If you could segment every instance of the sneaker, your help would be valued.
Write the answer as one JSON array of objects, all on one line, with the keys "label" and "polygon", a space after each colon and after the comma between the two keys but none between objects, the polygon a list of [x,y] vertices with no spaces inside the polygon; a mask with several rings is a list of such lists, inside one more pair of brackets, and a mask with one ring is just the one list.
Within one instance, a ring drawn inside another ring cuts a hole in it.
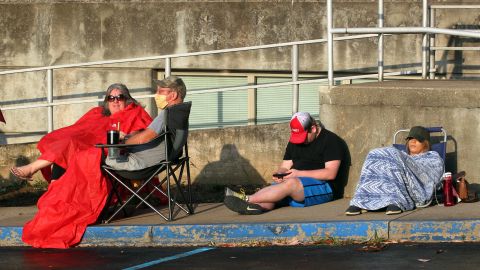
[{"label": "sneaker", "polygon": [[239,198],[247,202],[248,202],[248,197],[245,193],[243,189],[240,190],[240,194],[239,192],[236,192],[227,187],[225,189],[225,197],[231,196]]},{"label": "sneaker", "polygon": [[256,215],[261,214],[266,211],[266,210],[261,207],[260,205],[247,202],[246,200],[238,197],[236,196],[230,195],[225,197],[224,202],[225,206],[231,210],[240,214],[245,215]]},{"label": "sneaker", "polygon": [[403,212],[398,206],[392,204],[392,205],[387,206],[386,211],[386,215],[394,215],[399,214]]},{"label": "sneaker", "polygon": [[350,216],[359,215],[365,212],[368,212],[364,209],[362,209],[356,206],[350,205],[352,206],[349,206],[345,212],[346,215]]}]

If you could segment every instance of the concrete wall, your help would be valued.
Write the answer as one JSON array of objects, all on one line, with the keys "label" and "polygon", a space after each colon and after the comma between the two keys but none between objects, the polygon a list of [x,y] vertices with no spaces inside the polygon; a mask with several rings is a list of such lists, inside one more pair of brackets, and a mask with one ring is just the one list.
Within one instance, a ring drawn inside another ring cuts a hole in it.
[{"label": "concrete wall", "polygon": [[[189,154],[191,158],[191,174],[195,184],[211,186],[235,185],[260,186],[270,182],[272,174],[280,165],[289,136],[289,128],[288,123],[242,127],[234,127],[219,129],[190,131],[189,140]],[[8,169],[14,165],[22,165],[30,162],[38,158],[39,153],[34,142],[24,144],[0,145],[0,181],[14,179]],[[39,181],[42,176],[39,172],[33,177]]]},{"label": "concrete wall", "polygon": [[[405,129],[415,125],[432,126],[443,126],[448,132],[447,153],[447,171],[456,171],[465,170],[472,189],[480,190],[480,169],[478,165],[478,155],[480,147],[477,142],[480,135],[480,87],[476,81],[401,81],[338,86],[331,89],[326,88],[321,90],[320,105],[321,120],[327,128],[335,132],[347,142],[351,158],[351,163],[348,182],[345,189],[345,196],[351,197],[359,177],[361,167],[368,152],[374,148],[391,145],[394,132],[399,129]],[[289,133],[288,123],[277,124],[192,131],[189,138],[189,153],[191,157],[191,169],[194,183],[201,186],[248,185],[258,186],[270,182],[271,174],[277,167],[282,159]],[[7,169],[14,164],[23,164],[36,158],[38,154],[33,144],[0,146],[0,177],[7,180],[10,176]]]},{"label": "concrete wall", "polygon": [[[52,1],[13,0],[1,4],[0,15],[0,55],[0,66],[6,68],[78,63],[83,62],[200,51],[321,38],[326,38],[326,1],[257,0],[253,1],[196,1],[192,2],[153,0],[115,1],[102,0]],[[192,68],[288,69],[290,61],[288,55],[290,50],[262,50],[257,53],[231,54],[224,56],[209,57],[207,62],[192,58],[183,58],[173,63],[173,67]],[[357,0],[334,0],[334,27],[372,27],[377,25],[377,1]],[[352,69],[370,67],[376,64],[375,56],[376,44],[375,38],[363,41],[339,42],[336,47],[336,62],[339,69]],[[421,38],[413,34],[386,38],[386,65],[418,64],[421,50],[412,44],[419,44]],[[391,0],[385,2],[385,26],[421,26],[421,0]],[[454,10],[437,10],[436,19],[438,27],[473,28],[478,29],[479,19],[478,10]],[[303,70],[326,70],[325,46],[302,46],[301,54]],[[477,4],[477,1],[428,1],[433,4]],[[163,63],[144,62],[127,66],[162,67]],[[466,46],[476,43],[471,39],[457,40]],[[466,62],[479,63],[468,58]]]},{"label": "concrete wall", "polygon": [[346,85],[335,87],[330,90],[324,89],[321,93],[321,117],[326,126],[338,133],[348,144],[352,160],[349,182],[345,191],[347,195],[353,194],[365,158],[369,150],[379,147],[391,145],[395,131],[399,129],[407,129],[415,125],[430,126],[443,126],[446,130],[448,135],[447,146],[447,170],[455,172],[463,170],[467,171],[467,179],[473,184],[472,188],[478,190],[480,181],[480,169],[478,165],[478,155],[480,147],[477,141],[480,135],[480,102],[478,98],[480,91],[479,82],[471,81],[403,81],[399,82],[370,83],[359,85]]},{"label": "concrete wall", "polygon": [[[86,0],[70,1],[13,0],[0,3],[0,70],[148,56],[229,48],[322,38],[326,38],[326,10],[325,1],[293,1],[289,0],[271,1],[196,1],[192,2],[153,0],[119,1]],[[67,100],[85,97],[99,97],[110,83],[123,82],[140,94],[150,86],[151,70],[164,67],[163,61],[147,61],[143,62],[54,71],[54,100]],[[290,70],[290,49],[286,48],[211,56],[180,58],[172,61],[173,69],[255,70],[264,71]],[[0,93],[0,107],[46,101],[46,72],[33,73],[1,76]],[[1,143],[31,142],[37,140],[46,131],[46,108],[3,112],[6,118],[11,119],[6,126],[0,126]],[[335,46],[335,67],[337,71],[352,72],[376,71],[376,39],[369,39],[337,42]],[[404,35],[385,38],[385,71],[420,67],[421,37],[417,35]],[[359,27],[376,26],[377,1],[347,0],[335,0],[334,5],[335,27]],[[421,26],[421,1],[403,0],[385,1],[385,26]],[[466,77],[477,75],[480,61],[479,52],[463,52],[451,53],[437,52],[439,71],[450,71]],[[436,16],[439,27],[478,28],[480,17],[477,10],[439,10]],[[327,66],[326,45],[306,45],[300,47],[300,70],[324,72]],[[54,128],[58,128],[70,124],[93,104],[67,106],[56,108]],[[437,45],[451,45],[478,46],[478,40],[466,39],[447,39],[441,36]],[[465,3],[476,3],[476,1],[450,1],[429,1],[444,4]]]},{"label": "concrete wall", "polygon": [[[326,37],[326,16],[325,1],[202,1],[188,2],[152,0],[122,1],[24,1],[0,3],[0,70],[31,67],[219,49],[320,38]],[[404,86],[381,89],[372,85],[360,86],[341,86],[328,91],[322,91],[319,112],[326,125],[345,139],[349,145],[353,163],[346,195],[351,194],[358,177],[359,169],[368,150],[374,147],[390,144],[390,135],[396,129],[418,124],[445,126],[457,143],[458,169],[466,169],[471,181],[479,183],[480,175],[476,163],[478,128],[478,88],[466,90],[454,82],[439,81],[432,87]],[[287,137],[285,124],[265,126],[221,129],[192,132],[190,143],[192,150],[193,173],[196,181],[211,184],[236,183],[240,184],[261,183],[268,180],[281,159]],[[125,82],[138,95],[148,92],[152,70],[165,66],[162,61],[147,61],[139,63],[54,71],[55,100],[101,97],[108,85],[115,82]],[[286,70],[290,69],[290,52],[287,48],[204,57],[180,58],[172,62],[173,69],[250,69],[264,71]],[[46,92],[46,78],[45,72],[0,76],[0,107],[45,101]],[[19,142],[33,142],[46,131],[46,109],[6,111],[7,125],[0,124],[1,144],[8,143],[7,138]],[[367,39],[335,43],[335,69],[350,72],[376,70],[376,39]],[[385,61],[387,71],[420,66],[420,37],[415,35],[387,37]],[[376,26],[376,1],[346,0],[334,0],[335,27]],[[385,26],[421,26],[421,1],[403,0],[390,0],[385,3]],[[468,77],[478,74],[479,52],[447,53],[437,52],[439,69]],[[9,178],[8,169],[12,164],[33,160],[38,154],[32,144],[0,146],[1,155],[0,172],[2,178]],[[438,27],[478,28],[480,20],[477,10],[444,10],[437,13]],[[326,71],[326,45],[307,45],[300,47],[300,69],[304,71]],[[94,104],[61,106],[55,109],[55,129],[70,124]],[[478,39],[450,39],[442,37],[436,45],[451,45],[478,46]],[[477,1],[430,1],[430,3],[455,4],[477,4]],[[144,105],[150,106],[150,100],[143,100]]]}]

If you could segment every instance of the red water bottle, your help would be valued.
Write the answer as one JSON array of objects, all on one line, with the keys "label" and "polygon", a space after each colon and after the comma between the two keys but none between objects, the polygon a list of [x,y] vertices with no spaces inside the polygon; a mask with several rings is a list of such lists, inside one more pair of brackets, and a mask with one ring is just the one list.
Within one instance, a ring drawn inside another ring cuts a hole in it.
[{"label": "red water bottle", "polygon": [[453,187],[452,174],[449,172],[448,172],[444,174],[443,190],[444,200],[444,206],[453,206],[455,203],[455,199],[453,193]]}]

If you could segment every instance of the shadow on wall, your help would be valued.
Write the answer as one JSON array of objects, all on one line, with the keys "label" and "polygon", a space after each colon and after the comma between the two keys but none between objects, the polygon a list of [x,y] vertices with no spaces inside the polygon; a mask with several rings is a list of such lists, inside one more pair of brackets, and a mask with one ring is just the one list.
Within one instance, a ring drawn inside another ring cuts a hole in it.
[{"label": "shadow on wall", "polygon": [[337,174],[337,177],[333,185],[335,191],[334,195],[334,199],[338,199],[343,198],[346,185],[348,184],[349,172],[351,165],[351,157],[349,149],[347,143],[342,139],[344,138],[340,138],[342,143],[342,147],[343,155],[344,158],[341,162],[341,164],[339,170]]},{"label": "shadow on wall", "polygon": [[[247,194],[253,193],[257,188],[265,186],[267,183],[256,169],[251,165],[249,161],[240,155],[237,148],[234,144],[225,144],[222,148],[219,160],[207,164],[195,179],[194,183],[196,190],[203,193],[203,197],[208,197],[207,193],[222,193],[214,195],[218,199],[223,196],[223,191],[225,186],[242,186],[245,190]],[[336,180],[333,185],[335,190],[334,199],[344,198],[344,190],[348,182],[349,172],[351,165],[351,158],[349,148],[345,141],[341,138],[342,144],[342,149],[344,158],[341,163]],[[206,198],[201,198],[203,199],[211,200]]]},{"label": "shadow on wall", "polygon": [[[439,61],[435,61],[438,67],[438,73],[444,74],[448,74],[448,64],[454,64],[451,74],[452,78],[471,79],[478,79],[478,76],[468,76],[471,72],[471,70],[478,70],[480,67],[477,65],[465,65],[465,52],[461,50],[457,50],[453,51],[444,51]],[[449,36],[446,47],[479,47],[480,39],[476,38],[463,37]],[[479,25],[454,25],[453,29],[468,30],[479,30]],[[453,59],[448,58],[453,54]]]},{"label": "shadow on wall", "polygon": [[453,142],[453,150],[452,152],[448,152],[446,153],[445,162],[445,172],[449,172],[456,173],[458,172],[457,163],[458,158],[457,153],[457,142],[453,136],[449,135],[447,137],[447,150],[449,149],[448,145],[452,144]]},{"label": "shadow on wall", "polygon": [[257,170],[251,165],[249,161],[240,155],[235,144],[227,144],[222,147],[219,159],[218,161],[210,162],[204,167],[195,180],[194,184],[197,185],[223,185],[221,186],[236,184],[241,185],[262,186],[266,184],[266,182]]},{"label": "shadow on wall", "polygon": [[[0,177],[0,207],[23,206],[28,206],[35,205],[40,197],[47,189],[47,182],[43,180],[39,181],[35,177],[33,181],[21,180],[17,178],[10,172],[7,178]],[[23,155],[19,155],[15,160],[14,164],[9,164],[7,169],[10,169],[10,166],[22,166],[27,164],[31,162],[31,159]]]},{"label": "shadow on wall", "polygon": [[[44,193],[46,189],[39,186],[34,186],[18,179],[10,172],[9,176],[6,178],[0,177],[0,207],[21,206],[26,206],[35,205],[39,197]],[[21,166],[29,163],[31,161],[26,157],[22,155],[15,159],[15,166]]]},{"label": "shadow on wall", "polygon": [[[470,183],[468,186],[468,191],[471,192],[480,193],[480,184],[474,183]],[[468,181],[468,177],[467,175],[465,179]]]},{"label": "shadow on wall", "polygon": [[[15,164],[12,166],[18,167],[26,165],[30,163],[31,162],[29,158],[23,155],[19,155],[15,160]],[[8,178],[10,180],[14,181],[18,181],[18,180],[10,171]]]}]

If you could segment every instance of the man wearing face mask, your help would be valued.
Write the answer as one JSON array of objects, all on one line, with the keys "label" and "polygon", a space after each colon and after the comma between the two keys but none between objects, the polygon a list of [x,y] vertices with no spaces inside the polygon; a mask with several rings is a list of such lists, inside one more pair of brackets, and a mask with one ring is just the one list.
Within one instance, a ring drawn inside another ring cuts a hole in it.
[{"label": "man wearing face mask", "polygon": [[143,144],[129,149],[129,153],[118,158],[107,158],[105,161],[106,164],[118,170],[137,170],[149,167],[155,165],[158,161],[158,156],[165,156],[165,147],[164,142],[151,141],[164,131],[165,127],[164,119],[165,115],[164,109],[170,106],[182,103],[186,95],[186,87],[182,79],[175,76],[171,76],[161,80],[153,80],[156,86],[155,91],[155,102],[158,109],[158,115],[146,129],[130,136],[126,136],[125,144]]}]

